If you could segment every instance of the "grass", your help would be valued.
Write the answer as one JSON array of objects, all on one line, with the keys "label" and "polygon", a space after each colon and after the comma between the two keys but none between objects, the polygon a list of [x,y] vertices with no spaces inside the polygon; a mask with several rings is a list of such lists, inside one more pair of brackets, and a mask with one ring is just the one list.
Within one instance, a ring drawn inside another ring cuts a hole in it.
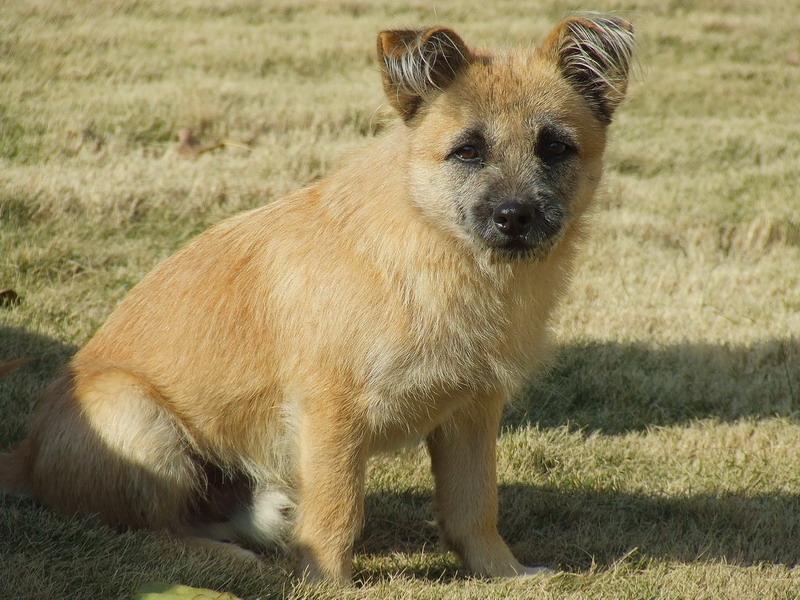
[{"label": "grass", "polygon": [[[558,576],[532,581],[481,581],[464,576],[452,555],[439,553],[430,520],[431,480],[425,455],[419,448],[371,462],[366,527],[358,546],[355,587],[344,591],[302,588],[291,581],[289,556],[269,555],[261,566],[238,564],[148,533],[117,534],[91,519],[66,519],[23,499],[0,499],[0,598],[129,598],[144,581],[161,580],[229,591],[248,598],[736,598],[797,598],[800,594],[800,169],[798,5],[787,0],[725,0],[708,7],[690,1],[598,0],[592,5],[549,1],[533,6],[515,2],[280,2],[157,0],[123,2],[7,0],[0,10],[0,288],[14,288],[23,299],[19,306],[0,306],[0,359],[31,355],[37,362],[0,382],[0,448],[19,440],[36,394],[55,371],[93,332],[136,281],[188,239],[224,217],[268,201],[320,176],[380,128],[384,102],[373,57],[374,35],[382,28],[442,22],[454,27],[469,41],[489,47],[537,42],[566,11],[584,8],[616,11],[637,23],[640,71],[614,125],[605,186],[591,239],[555,328],[562,346],[555,365],[507,410],[499,448],[502,531],[522,561],[556,568]],[[249,145],[252,153],[232,146],[186,162],[171,153],[177,131],[188,126],[205,144],[225,139]]]}]

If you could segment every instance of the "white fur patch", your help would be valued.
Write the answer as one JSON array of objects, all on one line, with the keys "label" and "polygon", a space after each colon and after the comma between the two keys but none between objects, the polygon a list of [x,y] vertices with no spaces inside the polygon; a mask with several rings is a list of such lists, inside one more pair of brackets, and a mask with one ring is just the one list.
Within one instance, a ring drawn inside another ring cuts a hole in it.
[{"label": "white fur patch", "polygon": [[244,508],[233,515],[231,522],[240,538],[257,546],[271,546],[285,544],[291,532],[296,511],[296,504],[288,494],[282,490],[267,488],[262,488],[256,492],[251,506]]}]

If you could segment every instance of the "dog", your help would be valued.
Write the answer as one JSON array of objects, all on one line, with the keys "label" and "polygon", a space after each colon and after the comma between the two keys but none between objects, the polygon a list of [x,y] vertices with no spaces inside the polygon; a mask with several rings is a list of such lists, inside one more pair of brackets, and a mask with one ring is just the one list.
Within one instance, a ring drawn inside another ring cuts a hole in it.
[{"label": "dog", "polygon": [[589,13],[570,16],[557,25],[540,46],[493,54],[471,48],[452,29],[392,30],[378,34],[378,58],[386,97],[399,118],[347,164],[310,187],[215,225],[144,277],[42,395],[26,438],[0,457],[0,484],[69,514],[95,514],[108,524],[127,529],[145,528],[254,547],[290,536],[298,554],[298,574],[310,581],[350,581],[353,547],[362,523],[367,457],[424,439],[432,462],[436,519],[443,540],[475,575],[491,577],[534,574],[517,560],[497,531],[496,440],[503,406],[550,355],[549,319],[566,288],[601,175],[607,129],[626,90],[634,40],[632,25],[618,17]]}]

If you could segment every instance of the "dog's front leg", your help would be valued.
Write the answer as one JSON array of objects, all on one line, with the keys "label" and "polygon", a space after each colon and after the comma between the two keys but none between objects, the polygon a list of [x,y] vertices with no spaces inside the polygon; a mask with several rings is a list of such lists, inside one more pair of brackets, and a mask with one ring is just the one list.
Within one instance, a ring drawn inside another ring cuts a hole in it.
[{"label": "dog's front leg", "polygon": [[467,568],[476,574],[486,576],[509,576],[524,575],[532,572],[517,561],[497,530],[498,499],[496,477],[496,439],[504,397],[490,397],[464,407],[431,433],[427,439],[435,482],[435,506],[438,526],[446,544],[460,556]]},{"label": "dog's front leg", "polygon": [[351,578],[353,545],[363,522],[364,484],[367,457],[361,421],[341,403],[328,398],[305,411],[301,421],[299,444],[298,481],[299,501],[295,539],[300,555],[299,576],[308,582],[324,581],[347,583]]}]

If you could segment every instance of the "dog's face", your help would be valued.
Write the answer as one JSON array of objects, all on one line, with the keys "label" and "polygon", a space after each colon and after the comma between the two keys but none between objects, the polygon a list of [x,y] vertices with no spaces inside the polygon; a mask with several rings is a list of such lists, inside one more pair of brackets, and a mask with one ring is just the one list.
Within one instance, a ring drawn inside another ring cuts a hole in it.
[{"label": "dog's face", "polygon": [[384,32],[379,39],[379,51],[384,67],[384,83],[390,102],[399,110],[409,129],[409,180],[414,200],[427,219],[476,248],[509,260],[544,258],[563,235],[571,219],[585,210],[600,178],[606,127],[625,91],[632,41],[631,27],[621,20],[590,16],[567,19],[552,32],[543,47],[493,56],[472,52],[454,32],[439,28],[421,32]]}]

